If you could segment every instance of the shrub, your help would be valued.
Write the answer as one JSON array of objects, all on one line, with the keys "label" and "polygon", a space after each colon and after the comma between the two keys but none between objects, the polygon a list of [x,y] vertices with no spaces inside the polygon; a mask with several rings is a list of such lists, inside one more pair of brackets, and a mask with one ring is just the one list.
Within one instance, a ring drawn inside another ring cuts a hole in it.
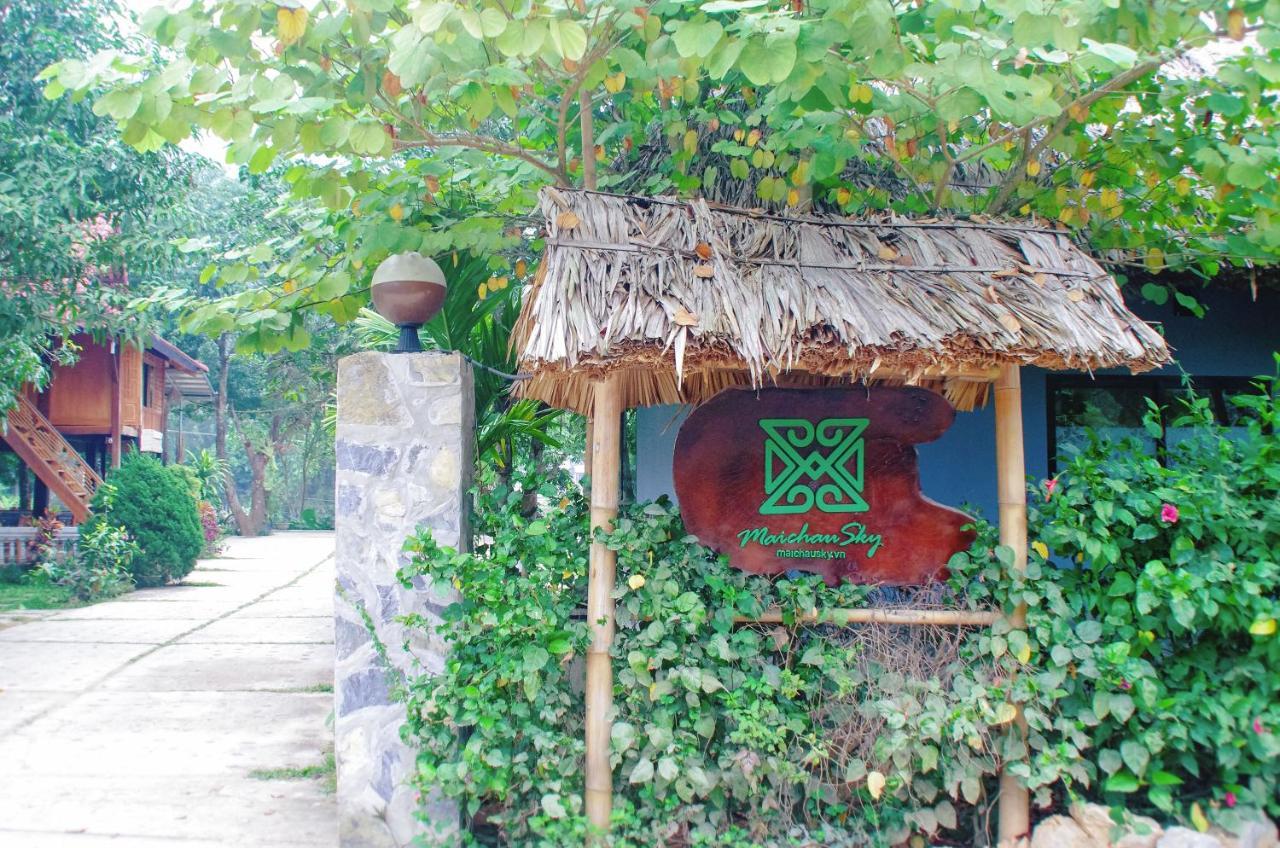
[{"label": "shrub", "polygon": [[[973,843],[973,806],[988,799],[986,785],[1003,760],[1012,714],[1003,703],[1001,662],[979,653],[979,642],[940,628],[806,627],[795,622],[802,610],[867,605],[872,589],[856,586],[826,587],[816,575],[777,580],[738,572],[687,536],[669,503],[627,506],[608,542],[618,555],[613,754],[616,767],[614,846],[893,845],[914,832],[954,832]],[[461,599],[444,610],[442,632],[452,645],[444,674],[410,679],[401,691],[408,702],[408,738],[418,746],[418,789],[456,797],[470,821],[470,839],[506,844],[556,846],[580,842],[587,831],[581,805],[584,713],[581,657],[589,642],[588,626],[575,614],[586,595],[588,510],[577,487],[529,480],[550,508],[527,520],[520,517],[521,489],[499,486],[479,499],[476,554],[443,551],[425,534],[410,543],[415,556],[405,580],[421,575],[459,587]],[[784,610],[782,625],[735,626],[735,615],[756,615],[769,606]],[[989,528],[982,528],[983,548],[969,559],[971,574],[995,557]],[[947,586],[900,594],[896,603],[947,599]]]},{"label": "shrub", "polygon": [[123,528],[100,522],[88,528],[81,535],[76,553],[57,555],[45,561],[41,567],[53,582],[70,590],[75,598],[82,601],[94,601],[118,595],[128,591],[134,586],[129,567],[138,554],[139,548]]},{"label": "shrub", "polygon": [[187,483],[153,457],[137,453],[130,455],[119,468],[114,470],[95,495],[91,505],[93,515],[88,525],[90,529],[100,524],[123,527],[140,548],[139,554],[132,559],[131,571],[137,586],[156,586],[184,576],[191,571],[204,546],[204,539],[195,499],[191,496]]},{"label": "shrub", "polygon": [[1136,442],[1118,445],[1095,439],[1068,462],[1055,481],[1041,486],[1029,519],[1036,537],[1033,560],[1052,558],[1063,566],[1045,569],[1027,586],[1032,640],[1037,644],[1038,688],[1071,723],[1064,731],[1091,748],[1088,794],[1117,806],[1200,821],[1212,816],[1228,824],[1243,807],[1263,808],[1274,818],[1280,813],[1280,593],[1280,404],[1272,382],[1262,393],[1234,399],[1245,423],[1232,432],[1216,425],[1207,399],[1192,399],[1173,426],[1178,439],[1167,438],[1154,408],[1145,423],[1150,436],[1167,444],[1161,456],[1148,455]]},{"label": "shrub", "polygon": [[204,547],[203,552],[205,557],[216,557],[221,553],[222,547],[220,543],[221,531],[214,506],[206,500],[198,503],[199,514],[204,541]]},{"label": "shrub", "polygon": [[167,471],[176,477],[187,489],[193,500],[198,501],[202,499],[203,484],[198,472],[192,467],[181,464],[172,464],[165,467]]},{"label": "shrub", "polygon": [[21,526],[30,526],[36,529],[36,535],[27,542],[26,555],[28,561],[39,563],[45,560],[54,552],[57,533],[65,526],[51,507],[46,507],[43,516],[37,518],[24,515],[20,521]]}]

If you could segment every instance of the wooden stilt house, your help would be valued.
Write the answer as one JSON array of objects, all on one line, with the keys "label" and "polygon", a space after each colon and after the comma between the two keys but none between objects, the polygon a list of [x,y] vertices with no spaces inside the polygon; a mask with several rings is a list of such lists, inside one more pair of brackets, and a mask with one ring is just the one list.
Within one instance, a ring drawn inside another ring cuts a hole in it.
[{"label": "wooden stilt house", "polygon": [[0,434],[0,452],[10,452],[18,457],[18,508],[0,512],[0,523],[13,525],[24,515],[39,515],[56,502],[75,524],[86,520],[93,494],[108,469],[119,464],[122,452],[129,449],[166,456],[165,436],[170,410],[179,404],[213,397],[206,366],[157,335],[144,347],[113,338],[100,341],[85,333],[71,339],[81,349],[74,365],[54,365],[50,381],[43,391],[27,390],[21,396]]}]

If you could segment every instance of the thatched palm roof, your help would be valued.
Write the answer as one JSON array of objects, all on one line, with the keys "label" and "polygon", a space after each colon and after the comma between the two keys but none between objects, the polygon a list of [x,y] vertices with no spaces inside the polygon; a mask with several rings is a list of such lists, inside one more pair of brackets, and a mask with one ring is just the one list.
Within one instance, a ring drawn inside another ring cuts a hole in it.
[{"label": "thatched palm roof", "polygon": [[983,404],[993,370],[1008,362],[1056,369],[1153,368],[1170,360],[1162,336],[1126,309],[1115,281],[1062,232],[1018,223],[878,218],[788,217],[667,198],[639,198],[575,190],[545,189],[540,199],[548,235],[542,267],[522,310],[513,341],[522,370],[533,376],[519,385],[519,393],[570,409],[587,410],[591,378],[618,371],[627,406],[702,401],[729,385],[820,384],[876,379],[916,383],[940,390],[960,409]]}]

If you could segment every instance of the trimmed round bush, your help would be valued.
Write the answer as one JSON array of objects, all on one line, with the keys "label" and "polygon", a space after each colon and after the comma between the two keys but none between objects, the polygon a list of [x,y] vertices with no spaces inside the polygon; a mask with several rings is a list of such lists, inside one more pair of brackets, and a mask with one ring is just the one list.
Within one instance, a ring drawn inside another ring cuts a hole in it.
[{"label": "trimmed round bush", "polygon": [[104,522],[113,526],[123,526],[141,549],[129,568],[138,587],[157,586],[184,577],[192,570],[205,544],[198,509],[187,480],[151,456],[136,453],[128,456],[119,468],[112,471],[94,496],[91,506],[90,528]]}]

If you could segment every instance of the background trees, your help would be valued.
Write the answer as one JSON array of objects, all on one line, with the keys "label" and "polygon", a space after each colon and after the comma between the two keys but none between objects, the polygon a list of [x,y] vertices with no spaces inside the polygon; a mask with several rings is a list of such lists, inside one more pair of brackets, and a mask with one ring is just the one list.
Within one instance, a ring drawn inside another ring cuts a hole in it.
[{"label": "background trees", "polygon": [[[51,62],[126,46],[113,21],[119,10],[113,0],[71,0],[53,4],[29,0],[5,0],[0,3],[0,169],[0,295],[5,302],[0,321],[0,414],[9,407],[22,383],[43,381],[48,359],[74,357],[74,351],[61,345],[61,334],[74,332],[81,325],[100,331],[124,328],[117,319],[124,301],[153,275],[164,269],[173,252],[167,241],[181,221],[185,185],[192,161],[175,149],[143,155],[122,142],[112,120],[95,113],[84,98],[47,99],[34,77]],[[138,333],[143,328],[135,322],[128,328]]]},{"label": "background trees", "polygon": [[[586,0],[563,4],[358,0],[338,5],[213,0],[176,13],[151,11],[142,24],[166,49],[157,58],[63,63],[46,74],[50,94],[105,88],[95,108],[119,121],[126,139],[145,150],[206,130],[228,140],[231,158],[258,173],[286,160],[291,205],[337,214],[331,228],[265,254],[256,300],[235,303],[266,346],[297,332],[293,311],[311,307],[341,320],[353,317],[372,267],[389,252],[414,248],[435,256],[465,249],[487,258],[492,273],[514,279],[520,251],[538,247],[525,227],[534,189],[549,182],[649,192],[698,193],[752,205],[1042,216],[1077,229],[1120,267],[1217,269],[1273,261],[1277,252],[1275,86],[1280,77],[1277,0],[1120,3],[1103,0],[893,3],[888,0],[718,0],[703,4]],[[1145,293],[1157,301],[1170,296],[1164,285],[1150,284]],[[319,240],[338,248],[316,253]]]}]

